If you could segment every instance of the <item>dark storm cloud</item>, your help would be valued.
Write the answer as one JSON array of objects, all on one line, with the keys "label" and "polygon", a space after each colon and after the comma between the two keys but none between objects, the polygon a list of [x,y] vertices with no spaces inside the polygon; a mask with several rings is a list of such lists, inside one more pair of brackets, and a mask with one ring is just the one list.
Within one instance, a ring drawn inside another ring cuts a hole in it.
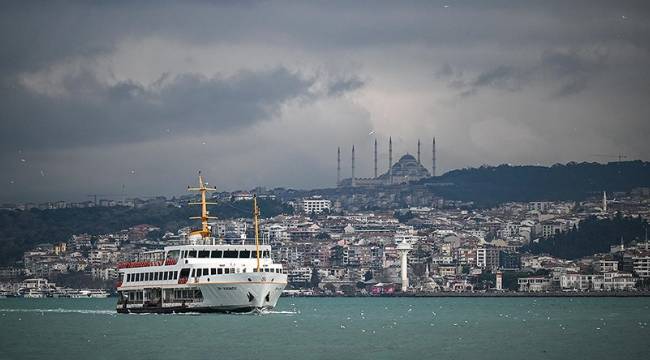
[{"label": "dark storm cloud", "polygon": [[519,91],[522,87],[537,85],[550,82],[550,95],[557,97],[569,96],[585,90],[590,80],[598,76],[605,68],[604,63],[606,56],[601,54],[580,54],[574,51],[567,52],[553,51],[544,51],[539,60],[525,66],[500,65],[482,72],[472,79],[466,79],[460,71],[455,71],[449,64],[445,64],[436,74],[437,79],[448,79],[449,87],[461,90],[461,96],[475,95],[482,88],[491,88],[510,92]]},{"label": "dark storm cloud", "polygon": [[327,94],[331,96],[338,96],[348,92],[356,90],[362,87],[365,84],[362,80],[355,76],[355,77],[337,79],[330,84],[329,83]]},{"label": "dark storm cloud", "polygon": [[247,127],[257,122],[270,119],[284,102],[305,96],[313,81],[282,68],[271,71],[261,72],[244,71],[233,76],[208,78],[194,74],[183,74],[167,80],[163,79],[153,88],[131,81],[125,81],[112,85],[103,83],[87,70],[63,79],[63,95],[53,97],[32,92],[26,89],[16,88],[4,93],[4,120],[0,125],[0,146],[5,149],[57,148],[150,140],[171,134],[175,136],[192,132],[226,132]]}]

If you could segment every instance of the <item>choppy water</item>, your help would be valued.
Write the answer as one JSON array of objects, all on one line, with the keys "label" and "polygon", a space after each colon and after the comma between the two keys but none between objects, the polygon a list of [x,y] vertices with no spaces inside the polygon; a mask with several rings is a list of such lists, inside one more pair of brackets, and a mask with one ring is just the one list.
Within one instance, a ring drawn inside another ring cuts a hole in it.
[{"label": "choppy water", "polygon": [[116,359],[351,359],[586,359],[645,359],[650,357],[650,298],[281,298],[277,310],[261,315],[188,314],[182,315],[118,315],[113,311],[115,299],[0,299],[0,359],[69,359],[73,358]]}]

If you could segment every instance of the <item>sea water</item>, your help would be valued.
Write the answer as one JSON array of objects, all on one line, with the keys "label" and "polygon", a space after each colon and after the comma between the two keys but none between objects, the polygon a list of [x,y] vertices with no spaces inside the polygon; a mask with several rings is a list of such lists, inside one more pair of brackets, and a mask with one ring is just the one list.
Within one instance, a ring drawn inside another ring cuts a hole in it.
[{"label": "sea water", "polygon": [[544,359],[650,359],[650,298],[281,298],[275,310],[258,315],[246,314],[120,315],[114,312],[115,298],[103,299],[0,299],[0,359],[264,359]]}]

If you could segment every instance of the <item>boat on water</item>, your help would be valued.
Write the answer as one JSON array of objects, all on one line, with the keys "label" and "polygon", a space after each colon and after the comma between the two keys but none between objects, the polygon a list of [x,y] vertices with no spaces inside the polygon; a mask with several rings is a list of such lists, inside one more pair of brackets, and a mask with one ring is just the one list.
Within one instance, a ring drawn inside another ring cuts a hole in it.
[{"label": "boat on water", "polygon": [[270,245],[259,242],[259,210],[256,196],[253,200],[253,218],[255,230],[255,240],[242,239],[236,243],[227,243],[212,236],[209,220],[216,218],[210,216],[207,208],[206,193],[217,189],[208,187],[199,172],[199,186],[187,190],[199,192],[201,201],[192,204],[201,206],[201,215],[193,218],[201,220],[201,228],[191,232],[187,245],[169,246],[160,251],[148,252],[144,256],[147,260],[121,263],[117,266],[119,270],[117,313],[174,313],[197,312],[253,312],[274,308],[287,283],[287,276],[283,271],[282,265],[272,262]]},{"label": "boat on water", "polygon": [[[110,296],[110,293],[104,290],[100,289],[84,289],[80,290],[69,292],[64,295],[65,297],[76,298],[106,298]],[[57,297],[63,297],[62,295]]]}]

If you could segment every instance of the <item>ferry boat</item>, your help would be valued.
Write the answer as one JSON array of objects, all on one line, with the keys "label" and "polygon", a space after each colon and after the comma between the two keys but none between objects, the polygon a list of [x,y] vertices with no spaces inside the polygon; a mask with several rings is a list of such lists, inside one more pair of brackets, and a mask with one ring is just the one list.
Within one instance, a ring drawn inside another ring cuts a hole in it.
[{"label": "ferry boat", "polygon": [[201,229],[190,233],[188,245],[169,246],[160,251],[148,252],[146,261],[128,262],[118,264],[119,280],[117,286],[118,300],[117,313],[174,313],[197,312],[254,312],[274,308],[287,283],[287,275],[283,273],[282,265],[274,263],[271,258],[271,247],[267,244],[261,244],[259,238],[259,210],[256,197],[253,198],[253,217],[255,232],[254,242],[245,239],[229,244],[211,236],[211,229],[208,221],[215,218],[210,216],[207,207],[206,193],[217,189],[208,187],[199,172],[199,186],[194,188],[188,187],[188,191],[197,191],[200,195],[200,202],[192,204],[201,206],[201,216],[191,218],[201,220]]}]

